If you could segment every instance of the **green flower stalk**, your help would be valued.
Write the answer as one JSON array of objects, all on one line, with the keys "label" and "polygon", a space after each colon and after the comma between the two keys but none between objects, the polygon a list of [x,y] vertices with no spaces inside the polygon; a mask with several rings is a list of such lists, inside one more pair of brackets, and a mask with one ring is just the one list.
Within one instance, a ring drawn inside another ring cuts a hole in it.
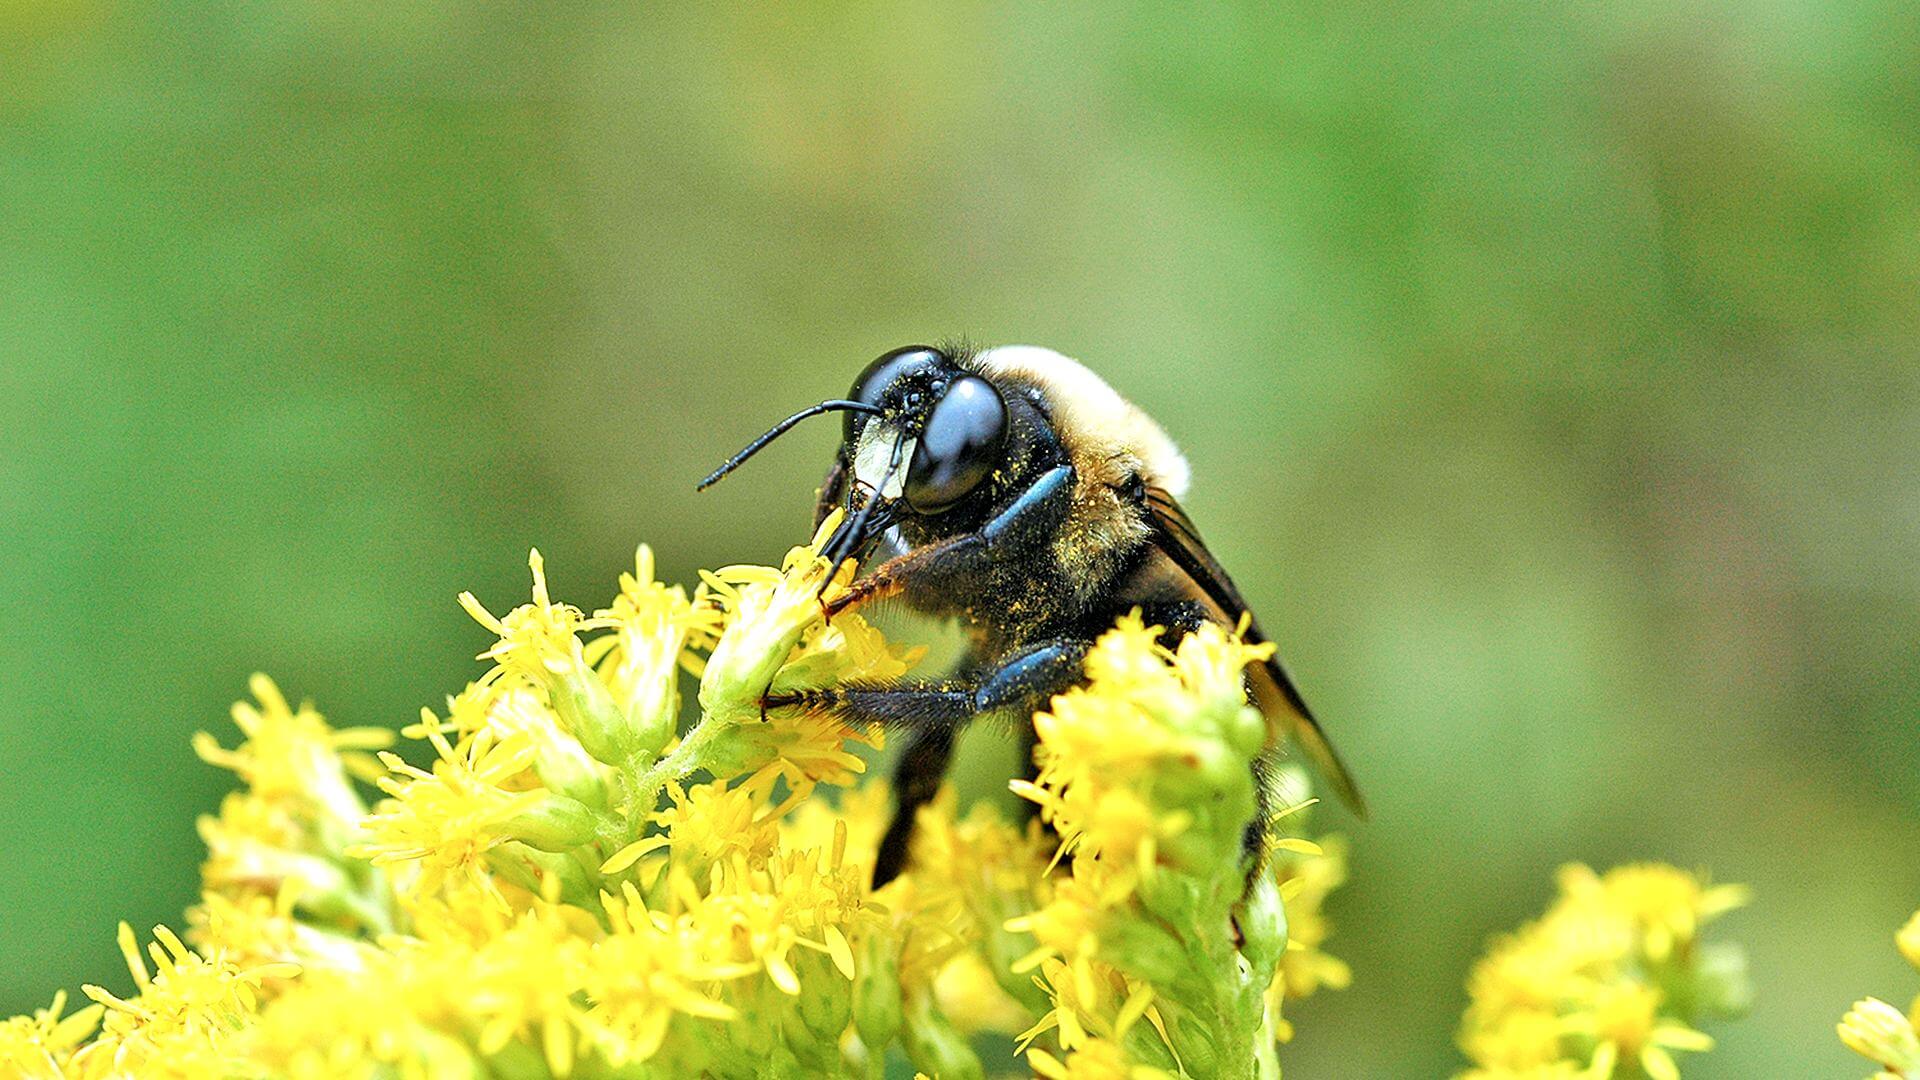
[{"label": "green flower stalk", "polygon": [[1071,873],[1053,886],[1051,901],[1007,926],[1033,934],[1039,945],[1015,970],[1038,968],[1053,1009],[1021,1037],[1027,1046],[1042,1032],[1055,1031],[1064,1059],[1038,1047],[1028,1052],[1035,1071],[1048,1076],[1073,1076],[1081,1054],[1100,1062],[1137,1061],[1157,1072],[1226,1077],[1278,1077],[1275,1045],[1279,1020],[1266,1003],[1287,941],[1286,920],[1274,878],[1261,873],[1249,884],[1242,843],[1259,801],[1251,765],[1266,741],[1266,721],[1244,698],[1242,670],[1272,648],[1245,644],[1218,626],[1204,626],[1171,651],[1157,644],[1158,630],[1129,618],[1100,640],[1087,660],[1088,686],[1056,698],[1050,711],[1036,715],[1038,778],[1015,785],[1057,830]]},{"label": "green flower stalk", "polygon": [[[85,988],[95,1004],[68,1014],[65,1000],[0,1025],[0,1074],[40,1077],[422,1078],[880,1077],[891,1055],[934,1077],[976,1077],[1018,1068],[1020,1060],[979,1052],[986,1032],[1015,1038],[1026,1067],[1045,1077],[1276,1076],[1282,1000],[1346,982],[1345,967],[1318,951],[1328,929],[1318,904],[1344,875],[1339,848],[1290,837],[1249,866],[1241,840],[1261,803],[1250,764],[1266,743],[1265,723],[1242,699],[1242,668],[1261,654],[1224,628],[1206,628],[1169,650],[1137,619],[1124,621],[1093,650],[1087,683],[1039,715],[1039,779],[1016,786],[1060,837],[977,808],[962,817],[948,792],[921,811],[912,870],[877,892],[868,883],[890,800],[884,784],[859,784],[882,733],[760,706],[766,695],[902,675],[916,660],[852,613],[824,620],[821,598],[846,585],[817,553],[823,533],[777,568],[726,567],[691,592],[655,582],[645,548],[612,603],[592,614],[551,600],[537,553],[532,601],[497,617],[469,595],[462,604],[499,638],[483,655],[492,668],[405,732],[429,760],[417,765],[386,749],[385,732],[332,729],[307,705],[294,709],[264,677],[235,715],[245,740],[231,750],[202,735],[195,749],[246,783],[200,825],[210,853],[184,939],[159,926],[145,948],[122,927],[132,991]],[[697,722],[676,738],[682,672],[699,676]],[[1298,772],[1284,771],[1287,800],[1308,802]],[[358,781],[373,781],[383,798],[370,808]]]}]

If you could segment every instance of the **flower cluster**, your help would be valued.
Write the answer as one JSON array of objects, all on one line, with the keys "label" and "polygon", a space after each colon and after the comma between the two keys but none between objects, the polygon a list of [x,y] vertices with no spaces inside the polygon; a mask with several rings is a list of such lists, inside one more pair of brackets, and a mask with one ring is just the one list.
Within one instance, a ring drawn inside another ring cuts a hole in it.
[{"label": "flower cluster", "polygon": [[[1280,885],[1266,867],[1266,850],[1247,850],[1248,823],[1261,811],[1263,795],[1250,767],[1267,743],[1266,720],[1244,700],[1243,670],[1265,658],[1271,645],[1249,645],[1219,626],[1205,625],[1170,650],[1157,643],[1158,630],[1130,617],[1100,640],[1087,659],[1088,684],[1055,699],[1050,709],[1036,715],[1038,777],[1014,785],[1056,830],[1070,872],[1054,882],[1046,902],[1008,926],[1033,934],[1037,947],[1015,969],[1034,969],[1052,1007],[1021,1039],[1025,1047],[1043,1032],[1055,1032],[1063,1059],[1044,1049],[1029,1049],[1030,1064],[1041,1076],[1099,1075],[1109,1062],[1133,1061],[1157,1073],[1188,1072],[1207,1076],[1278,1075],[1273,1048],[1282,1031],[1278,1005],[1288,985],[1280,963],[1289,941]],[[1344,969],[1331,961],[1292,971],[1299,991],[1344,978]],[[1318,854],[1321,849],[1305,840],[1282,839],[1276,845],[1290,854]],[[1295,871],[1287,887],[1302,892],[1312,883]]]},{"label": "flower cluster", "polygon": [[[194,747],[246,784],[199,825],[208,847],[202,902],[189,912],[184,938],[160,926],[145,947],[122,926],[132,993],[85,987],[94,1005],[67,1014],[65,1000],[0,1025],[0,1074],[33,1077],[475,1077],[880,1076],[890,1053],[937,1077],[985,1076],[977,1035],[999,1033],[1043,1076],[1273,1075],[1282,1000],[1346,982],[1346,968],[1318,950],[1328,931],[1318,905],[1345,874],[1339,852],[1293,836],[1249,852],[1243,839],[1262,802],[1251,765],[1267,744],[1262,720],[1242,700],[1241,668],[1260,653],[1217,627],[1167,649],[1136,619],[1107,635],[1092,654],[1088,683],[1039,716],[1039,779],[1020,788],[1045,818],[1019,827],[982,808],[959,816],[949,792],[921,811],[912,870],[878,892],[868,885],[890,801],[884,784],[855,786],[882,737],[826,716],[764,707],[767,696],[900,676],[916,661],[852,613],[825,620],[821,600],[846,584],[817,553],[826,530],[776,568],[726,567],[691,591],[658,583],[644,547],[612,604],[591,613],[552,601],[537,552],[532,600],[498,617],[469,595],[461,602],[495,636],[486,673],[409,729],[415,761],[390,751],[385,731],[334,729],[260,677],[235,716],[244,740],[231,750],[203,734]],[[682,674],[698,678],[698,721],[678,736]],[[1306,803],[1299,774],[1283,770],[1273,786]]]},{"label": "flower cluster", "polygon": [[1743,1012],[1749,997],[1743,956],[1736,948],[1701,942],[1699,932],[1706,923],[1746,902],[1746,890],[1737,886],[1710,886],[1696,876],[1661,864],[1621,866],[1602,876],[1579,864],[1561,869],[1559,897],[1543,917],[1495,943],[1468,979],[1469,1004],[1460,1038],[1463,1050],[1477,1065],[1460,1080],[1645,1077],[1672,1080],[1680,1075],[1673,1052],[1710,1050],[1713,1040],[1695,1028],[1702,1020]]},{"label": "flower cluster", "polygon": [[[1857,1001],[1837,1026],[1839,1036],[1848,1047],[1881,1067],[1871,1080],[1903,1080],[1920,1076],[1920,996],[1904,1014],[1897,1007],[1879,999],[1870,997]],[[1896,935],[1896,943],[1907,960],[1920,970],[1920,912],[1916,912]]]}]

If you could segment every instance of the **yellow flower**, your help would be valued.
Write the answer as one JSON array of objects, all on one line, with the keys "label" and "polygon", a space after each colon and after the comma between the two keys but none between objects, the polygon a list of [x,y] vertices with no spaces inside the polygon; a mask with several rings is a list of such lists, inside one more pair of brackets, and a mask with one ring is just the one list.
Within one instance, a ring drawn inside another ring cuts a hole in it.
[{"label": "yellow flower", "polygon": [[824,618],[824,601],[831,591],[842,587],[854,572],[850,563],[829,583],[829,561],[818,552],[838,520],[837,513],[824,522],[810,545],[792,548],[780,569],[754,566],[731,566],[701,575],[725,613],[726,627],[707,659],[701,680],[700,703],[710,718],[735,721],[758,718],[760,701],[804,634]]},{"label": "yellow flower", "polygon": [[611,606],[595,613],[595,622],[613,628],[613,633],[588,643],[585,653],[622,707],[642,743],[658,747],[670,737],[679,711],[678,670],[685,666],[697,675],[702,664],[688,647],[710,645],[719,632],[721,612],[697,592],[691,599],[683,587],[667,585],[656,580],[654,554],[643,544],[636,550],[635,571],[620,576],[620,593]]},{"label": "yellow flower", "polygon": [[346,869],[328,857],[306,850],[308,833],[282,804],[267,801],[252,793],[235,792],[223,798],[219,815],[200,817],[197,829],[209,852],[201,872],[207,887],[236,893],[257,892],[273,895],[290,884],[300,896],[320,902],[352,890]]},{"label": "yellow flower", "polygon": [[1920,911],[1916,911],[1896,935],[1896,942],[1901,952],[1913,966],[1920,969]]},{"label": "yellow flower", "polygon": [[339,1080],[346,1077],[399,1076],[412,1080],[470,1080],[481,1073],[478,1059],[466,1040],[436,1026],[461,1022],[432,992],[421,976],[418,947],[397,944],[389,951],[371,951],[365,969],[313,967],[261,1010],[257,1018],[234,1039],[229,1067],[244,1063],[255,1074],[291,1080]]},{"label": "yellow flower", "polygon": [[1677,943],[1692,940],[1700,924],[1747,903],[1750,893],[1743,885],[1707,886],[1701,879],[1670,866],[1655,864],[1632,864],[1614,869],[1603,879],[1586,866],[1572,865],[1561,869],[1560,888],[1572,902],[1594,904],[1630,919],[1642,934],[1644,951],[1654,960],[1666,960]]},{"label": "yellow flower", "polygon": [[583,983],[589,945],[550,904],[535,904],[485,941],[478,949],[469,950],[462,941],[449,944],[450,961],[423,960],[422,965],[454,972],[465,962],[458,984],[450,990],[459,1007],[480,1020],[476,1047],[485,1055],[499,1054],[509,1043],[522,1042],[539,1047],[552,1076],[567,1077],[587,1041],[585,1007],[576,1000]]},{"label": "yellow flower", "polygon": [[1847,1047],[1899,1076],[1920,1072],[1920,1034],[1916,1033],[1915,1022],[1893,1006],[1874,998],[1859,1000],[1837,1025],[1839,1037]]},{"label": "yellow flower", "polygon": [[481,859],[492,849],[510,840],[528,838],[524,826],[541,808],[556,805],[559,797],[543,790],[523,787],[523,775],[532,767],[535,750],[527,737],[517,735],[498,740],[491,731],[477,732],[454,745],[435,729],[426,733],[439,757],[428,773],[387,752],[380,757],[393,774],[380,780],[380,787],[392,797],[365,819],[365,842],[349,850],[378,864],[413,862],[421,869],[415,891],[428,895],[438,892],[452,879],[460,879],[493,893],[498,891],[482,869]]},{"label": "yellow flower", "polygon": [[332,729],[309,704],[293,711],[275,683],[264,675],[255,674],[249,685],[259,704],[235,703],[231,717],[246,737],[240,746],[227,751],[207,732],[196,733],[192,744],[197,754],[207,762],[237,772],[258,798],[310,806],[342,823],[356,822],[366,809],[347,781],[342,753],[380,749],[392,743],[392,732],[381,728]]},{"label": "yellow flower", "polygon": [[1597,1044],[1588,1068],[1598,1076],[1611,1076],[1620,1062],[1629,1062],[1654,1080],[1677,1080],[1680,1073],[1669,1050],[1706,1051],[1713,1047],[1711,1038],[1678,1022],[1661,1020],[1658,1014],[1663,995],[1653,988],[1640,986],[1608,986],[1597,993],[1590,1009],[1568,1016],[1564,1022],[1566,1030],[1596,1038]]},{"label": "yellow flower", "polygon": [[[1584,866],[1567,866],[1559,872],[1560,897],[1539,920],[1496,942],[1468,979],[1470,1002],[1460,1034],[1461,1047],[1480,1069],[1463,1076],[1552,1075],[1569,1067],[1605,1079],[1624,1067],[1658,1080],[1672,1080],[1680,1075],[1673,1051],[1708,1051],[1713,1041],[1692,1026],[1702,1015],[1732,1012],[1744,1001],[1744,988],[1707,979],[1698,942],[1700,927],[1746,900],[1744,888],[1706,885],[1700,878],[1667,866],[1637,863],[1599,875]],[[1692,986],[1684,1002],[1669,998],[1668,986]]]},{"label": "yellow flower", "polygon": [[[1270,645],[1250,646],[1224,627],[1204,624],[1169,650],[1135,613],[1097,640],[1086,661],[1086,684],[1054,698],[1048,710],[1035,715],[1037,778],[1012,784],[1058,832],[1069,869],[1028,912],[1005,920],[1006,931],[1032,936],[1035,946],[1014,964],[1015,970],[1040,969],[1037,984],[1052,1007],[1022,1035],[1021,1049],[1050,1030],[1061,1050],[1073,1052],[1088,1038],[1117,1039],[1143,1017],[1158,1031],[1168,1063],[1178,1063],[1184,1045],[1194,1054],[1272,1063],[1273,1043],[1284,1031],[1275,987],[1285,940],[1276,883],[1265,878],[1249,882],[1242,844],[1258,804],[1252,765],[1267,741],[1266,723],[1245,699],[1245,667],[1269,654]],[[1035,1058],[1035,1070],[1072,1068],[1075,1059]],[[1127,1067],[1161,1068],[1161,1061],[1128,1061]],[[1101,1058],[1096,1050],[1085,1059],[1090,1070]],[[1313,845],[1287,841],[1304,855]]]},{"label": "yellow flower", "polygon": [[[1024,788],[1068,837],[1063,868],[1038,822],[1016,828],[984,806],[957,820],[950,790],[921,810],[912,869],[877,894],[868,884],[891,801],[884,784],[821,795],[859,780],[880,735],[801,709],[760,714],[764,696],[902,676],[917,659],[849,612],[827,623],[821,601],[837,588],[817,550],[824,533],[776,568],[729,567],[693,594],[656,581],[644,547],[613,604],[591,616],[552,599],[535,552],[532,601],[496,619],[468,595],[462,603],[497,635],[490,671],[404,732],[433,750],[426,768],[382,753],[381,803],[369,813],[353,785],[355,754],[384,744],[385,734],[334,730],[257,679],[258,705],[235,710],[246,739],[231,751],[202,735],[198,750],[248,783],[199,825],[209,850],[186,944],[162,927],[144,955],[125,926],[120,939],[137,989],[125,998],[88,986],[95,1004],[63,1019],[63,1004],[0,1024],[0,1073],[102,1080],[121,1076],[466,1079],[479,1075],[875,1075],[896,1049],[929,1075],[984,1072],[969,1039],[979,1031],[1018,1032],[1028,1064],[1041,1076],[1150,1078],[1210,1071],[1223,1054],[1270,1071],[1278,1013],[1262,1001],[1291,961],[1301,986],[1339,983],[1345,970],[1317,951],[1327,926],[1313,909],[1339,879],[1320,848],[1298,837],[1277,844],[1276,874],[1248,884],[1240,839],[1255,807],[1251,762],[1265,731],[1242,697],[1241,667],[1259,652],[1216,627],[1169,651],[1135,618],[1099,643],[1088,687],[1060,698],[1045,722],[1042,779]],[[701,722],[672,742],[681,669],[701,674]],[[1282,958],[1281,882],[1301,908],[1295,961]]]},{"label": "yellow flower", "polygon": [[647,1061],[659,1050],[671,1021],[677,1015],[723,1021],[736,1019],[737,1011],[705,986],[717,989],[723,983],[753,974],[755,967],[720,956],[713,942],[703,941],[685,925],[665,913],[650,911],[633,883],[625,883],[620,894],[603,898],[613,932],[595,944],[587,956],[583,985],[592,1004],[586,1021],[598,1034],[598,1042],[616,1063]]},{"label": "yellow flower", "polygon": [[580,633],[612,625],[611,619],[587,619],[577,607],[551,601],[540,553],[534,549],[528,557],[533,579],[532,601],[497,618],[470,593],[463,592],[458,599],[469,615],[500,638],[478,658],[493,660],[496,666],[479,680],[484,684],[512,676],[540,689],[565,728],[593,757],[610,764],[621,764],[634,748],[635,732],[615,705],[608,687],[591,668]]},{"label": "yellow flower", "polygon": [[154,964],[151,974],[130,925],[121,923],[118,942],[137,989],[131,998],[121,998],[93,984],[82,987],[87,996],[105,1008],[99,1038],[74,1056],[83,1073],[96,1070],[175,1076],[213,1075],[223,1058],[226,1039],[249,1022],[257,1006],[260,985],[268,979],[293,977],[300,969],[290,964],[266,964],[243,969],[216,953],[204,957],[190,949],[164,926],[156,927],[148,952]]},{"label": "yellow flower", "polygon": [[576,606],[552,603],[544,571],[544,561],[537,549],[530,552],[528,560],[533,579],[532,602],[516,607],[503,617],[495,617],[469,592],[460,593],[459,601],[472,618],[500,637],[498,641],[478,657],[495,661],[497,674],[522,674],[537,684],[543,683],[548,674],[584,664],[578,634],[593,625]]},{"label": "yellow flower", "polygon": [[[1910,1012],[1903,1014],[1896,1007],[1874,998],[1866,998],[1857,1002],[1838,1024],[1838,1033],[1843,1043],[1856,1052],[1882,1066],[1885,1071],[1876,1076],[1892,1078],[1920,1076],[1920,998],[1916,998]],[[1896,944],[1909,961],[1920,968],[1920,911],[1896,933]]]},{"label": "yellow flower", "polygon": [[190,928],[186,940],[202,949],[217,948],[229,961],[247,968],[268,964],[294,964],[304,969],[318,967],[347,971],[364,970],[375,951],[371,943],[338,931],[306,922],[298,915],[295,903],[300,893],[290,885],[276,896],[255,893],[234,897],[215,892],[204,893],[201,905],[189,911]]},{"label": "yellow flower", "polygon": [[64,990],[55,993],[50,1005],[27,1016],[17,1016],[0,1022],[0,1073],[23,1080],[58,1080],[67,1075],[66,1068],[76,1049],[90,1037],[98,1026],[105,1007],[95,1003],[62,1018],[68,996]]},{"label": "yellow flower", "polygon": [[1170,1080],[1174,1074],[1155,1068],[1133,1064],[1117,1043],[1102,1039],[1090,1039],[1062,1060],[1040,1049],[1027,1050],[1028,1063],[1036,1075],[1049,1080]]}]

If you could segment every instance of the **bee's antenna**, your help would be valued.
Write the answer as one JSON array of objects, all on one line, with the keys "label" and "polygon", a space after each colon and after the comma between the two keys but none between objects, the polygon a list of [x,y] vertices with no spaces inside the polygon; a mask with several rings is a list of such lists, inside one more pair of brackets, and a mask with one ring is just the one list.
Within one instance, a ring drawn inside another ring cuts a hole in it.
[{"label": "bee's antenna", "polygon": [[808,407],[779,422],[725,462],[696,486],[696,491],[702,491],[716,483],[767,445],[804,420],[825,413],[835,411],[855,411],[878,415],[883,411],[879,407],[857,401],[833,399]]}]

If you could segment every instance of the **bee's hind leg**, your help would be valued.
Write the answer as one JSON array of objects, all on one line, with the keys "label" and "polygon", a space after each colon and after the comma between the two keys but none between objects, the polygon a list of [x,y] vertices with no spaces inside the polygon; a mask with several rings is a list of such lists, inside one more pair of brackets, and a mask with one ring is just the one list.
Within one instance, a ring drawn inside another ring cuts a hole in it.
[{"label": "bee's hind leg", "polygon": [[934,798],[948,770],[957,731],[957,725],[941,724],[917,729],[910,734],[894,774],[894,784],[898,805],[878,848],[871,885],[877,889],[897,878],[905,867],[918,810]]}]

